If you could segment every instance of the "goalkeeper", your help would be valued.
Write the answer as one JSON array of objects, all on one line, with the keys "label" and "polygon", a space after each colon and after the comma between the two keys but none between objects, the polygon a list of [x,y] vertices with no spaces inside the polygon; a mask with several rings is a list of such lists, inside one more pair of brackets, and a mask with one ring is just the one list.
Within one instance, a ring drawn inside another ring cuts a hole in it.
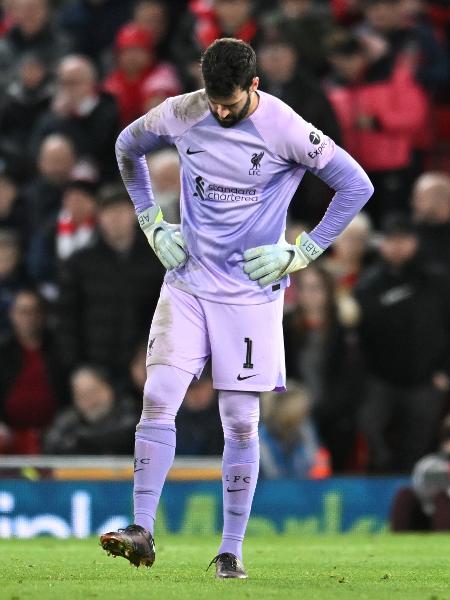
[{"label": "goalkeeper", "polygon": [[[104,549],[113,554],[125,556],[131,563],[151,565],[154,559],[153,530],[158,501],[174,457],[176,441],[175,417],[192,377],[199,377],[206,362],[211,355],[214,387],[219,390],[219,406],[225,440],[222,469],[224,525],[221,545],[213,561],[218,578],[246,578],[241,550],[258,476],[259,454],[258,429],[260,392],[285,389],[285,372],[282,327],[283,295],[291,273],[305,267],[323,253],[370,197],[374,189],[361,167],[328,137],[278,99],[259,90],[254,50],[242,41],[227,38],[215,41],[204,53],[201,64],[206,89],[170,98],[127,127],[119,136],[116,146],[119,168],[135,208],[141,228],[167,272],[150,331],[142,415],[136,430],[134,496],[134,524],[121,531],[106,533],[100,538]],[[293,246],[284,241],[288,205],[306,170],[311,171],[336,191],[321,222],[311,232],[302,234]],[[181,159],[181,226],[167,224],[154,201],[145,155],[167,144],[176,146]]]}]

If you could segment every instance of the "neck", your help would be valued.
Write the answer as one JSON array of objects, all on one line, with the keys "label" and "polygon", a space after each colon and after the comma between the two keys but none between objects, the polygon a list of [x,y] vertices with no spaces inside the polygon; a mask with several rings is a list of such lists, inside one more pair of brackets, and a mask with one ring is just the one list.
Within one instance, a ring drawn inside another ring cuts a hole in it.
[{"label": "neck", "polygon": [[39,348],[41,344],[40,337],[36,334],[25,334],[17,333],[17,338],[21,346],[27,349],[32,350]]},{"label": "neck", "polygon": [[319,308],[311,308],[305,310],[305,316],[307,320],[310,320],[321,324],[324,322],[325,318],[325,311]]},{"label": "neck", "polygon": [[120,239],[116,238],[112,240],[105,239],[106,243],[116,252],[125,252],[129,250],[133,244],[134,240],[134,236],[131,237],[121,238]]},{"label": "neck", "polygon": [[255,112],[259,104],[259,95],[256,90],[255,92],[251,92],[251,99],[249,109],[247,114],[246,117],[248,117]]},{"label": "neck", "polygon": [[360,259],[358,258],[353,257],[349,256],[350,257],[339,258],[338,260],[342,270],[346,272],[359,271],[360,267]]}]

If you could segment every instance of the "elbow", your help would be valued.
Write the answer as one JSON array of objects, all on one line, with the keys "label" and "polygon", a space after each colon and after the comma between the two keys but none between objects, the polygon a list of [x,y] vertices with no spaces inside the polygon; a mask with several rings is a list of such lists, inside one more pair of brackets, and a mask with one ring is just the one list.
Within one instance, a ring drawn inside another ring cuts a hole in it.
[{"label": "elbow", "polygon": [[357,178],[354,178],[348,190],[350,194],[353,198],[353,202],[355,206],[358,210],[362,209],[372,196],[374,192],[374,187],[372,183],[366,173],[360,168]]},{"label": "elbow", "polygon": [[373,185],[368,176],[367,175],[366,187],[365,185],[367,200],[368,200],[371,198],[374,193],[375,190]]},{"label": "elbow", "polygon": [[125,147],[126,129],[123,129],[117,138],[115,145],[115,152],[117,160],[125,153]]},{"label": "elbow", "polygon": [[374,187],[369,177],[365,171],[358,164],[358,178],[357,176],[358,181],[355,187],[359,188],[358,189],[359,195],[366,201],[370,199],[374,192]]},{"label": "elbow", "polygon": [[359,196],[360,200],[358,204],[359,204],[359,209],[363,208],[373,195],[374,191],[374,187],[372,183],[366,174],[364,179],[361,183],[359,189]]}]

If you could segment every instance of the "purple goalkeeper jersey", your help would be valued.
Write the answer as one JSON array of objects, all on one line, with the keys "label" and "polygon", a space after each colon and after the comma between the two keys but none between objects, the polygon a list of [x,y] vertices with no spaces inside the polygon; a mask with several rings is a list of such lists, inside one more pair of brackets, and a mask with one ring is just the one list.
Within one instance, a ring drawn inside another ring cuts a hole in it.
[{"label": "purple goalkeeper jersey", "polygon": [[254,113],[229,128],[222,127],[210,112],[205,90],[170,98],[130,125],[120,134],[116,146],[117,158],[123,179],[138,214],[154,204],[148,171],[144,155],[168,143],[175,146],[180,156],[181,198],[181,233],[185,240],[189,257],[185,266],[167,272],[164,280],[169,284],[206,300],[237,304],[257,304],[275,300],[290,279],[286,276],[274,285],[263,288],[243,271],[243,254],[246,249],[275,243],[284,238],[288,205],[306,170],[311,170],[335,189],[336,193],[322,221],[309,235],[324,249],[332,242],[371,195],[371,184],[359,165],[329,138],[280,100],[259,90],[259,103]]}]

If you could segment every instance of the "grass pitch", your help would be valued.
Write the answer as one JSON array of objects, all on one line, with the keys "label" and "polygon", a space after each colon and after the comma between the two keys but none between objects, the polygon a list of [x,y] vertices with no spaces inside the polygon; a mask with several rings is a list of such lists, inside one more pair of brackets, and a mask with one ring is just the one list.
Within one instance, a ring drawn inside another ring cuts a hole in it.
[{"label": "grass pitch", "polygon": [[345,600],[357,599],[396,600],[450,600],[450,535],[382,535],[375,536],[347,536],[299,538],[289,536],[251,537],[245,543],[245,562],[250,579],[219,581],[214,579],[214,565],[205,573],[206,565],[216,553],[218,538],[206,537],[168,536],[157,540],[157,560],[151,569],[134,569],[122,558],[107,557],[94,538],[86,540],[40,538],[29,540],[0,540],[0,600],[85,600],[97,599],[164,600],[266,599]]}]

